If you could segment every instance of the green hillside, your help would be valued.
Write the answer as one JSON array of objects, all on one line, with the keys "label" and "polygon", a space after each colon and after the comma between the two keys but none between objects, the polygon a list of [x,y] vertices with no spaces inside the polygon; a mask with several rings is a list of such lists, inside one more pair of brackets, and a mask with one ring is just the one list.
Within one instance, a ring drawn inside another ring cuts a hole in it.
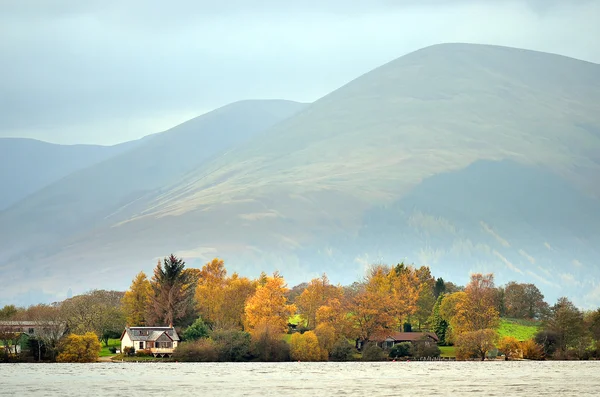
[{"label": "green hillside", "polygon": [[498,332],[500,337],[507,336],[511,336],[521,341],[533,338],[535,334],[538,330],[540,326],[539,322],[534,321],[530,321],[518,319],[514,319],[502,318]]}]

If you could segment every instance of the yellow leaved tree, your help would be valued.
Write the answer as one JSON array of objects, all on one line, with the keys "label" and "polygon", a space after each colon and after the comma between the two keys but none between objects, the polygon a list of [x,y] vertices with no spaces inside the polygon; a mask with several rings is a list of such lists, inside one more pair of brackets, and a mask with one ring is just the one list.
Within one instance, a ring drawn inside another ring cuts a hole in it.
[{"label": "yellow leaved tree", "polygon": [[128,326],[146,326],[146,314],[151,301],[152,288],[150,282],[144,272],[140,272],[135,277],[128,291],[126,291],[122,299],[123,309]]},{"label": "yellow leaved tree", "polygon": [[298,332],[293,334],[290,341],[290,355],[292,360],[305,361],[319,361],[326,359],[319,344],[318,336],[313,331],[307,331],[302,334]]},{"label": "yellow leaved tree", "polygon": [[99,340],[95,333],[91,332],[88,332],[82,335],[71,334],[61,343],[60,352],[57,358],[57,362],[77,362],[79,363],[94,362],[98,359],[101,349],[101,345]]},{"label": "yellow leaved tree", "polygon": [[294,305],[288,304],[286,296],[287,287],[284,279],[279,273],[275,272],[272,277],[264,277],[264,284],[259,284],[254,295],[247,300],[245,307],[245,329],[252,334],[256,327],[262,323],[268,324],[282,334],[286,332],[289,317],[293,315],[296,309]]}]

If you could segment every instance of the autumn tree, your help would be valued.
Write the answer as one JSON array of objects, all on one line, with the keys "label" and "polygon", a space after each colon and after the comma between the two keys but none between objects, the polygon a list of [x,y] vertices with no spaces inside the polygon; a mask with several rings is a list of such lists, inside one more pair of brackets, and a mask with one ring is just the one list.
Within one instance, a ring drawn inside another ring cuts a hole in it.
[{"label": "autumn tree", "polygon": [[284,278],[276,272],[272,277],[267,277],[263,286],[259,284],[253,296],[248,299],[245,308],[245,329],[252,334],[259,324],[264,323],[269,324],[273,329],[281,334],[286,332],[289,317],[294,314],[296,309],[294,305],[288,305],[286,295],[287,289]]},{"label": "autumn tree", "polygon": [[531,319],[538,318],[548,309],[546,302],[544,300],[544,296],[534,284],[517,283],[513,281],[508,283],[504,289],[504,303],[506,311],[506,316],[514,318],[527,318]]},{"label": "autumn tree", "polygon": [[317,325],[314,331],[318,339],[319,344],[324,360],[328,358],[329,354],[332,350],[334,345],[338,338],[336,332],[336,331],[332,325],[324,323]]},{"label": "autumn tree", "polygon": [[311,329],[315,328],[317,322],[316,315],[319,308],[328,304],[330,300],[340,298],[342,293],[342,289],[330,284],[325,273],[322,277],[313,279],[296,299],[296,306],[301,317],[306,323],[306,327]]},{"label": "autumn tree", "polygon": [[520,342],[520,348],[522,352],[523,359],[534,360],[542,360],[544,357],[544,353],[543,348],[532,339],[530,339]]},{"label": "autumn tree", "polygon": [[71,334],[65,339],[60,348],[60,353],[57,359],[58,362],[75,362],[80,363],[95,362],[98,358],[101,349],[101,345],[95,333],[91,332],[88,332],[82,335]]},{"label": "autumn tree", "polygon": [[336,338],[349,338],[353,336],[354,332],[353,330],[354,326],[352,319],[348,314],[349,310],[348,303],[346,296],[342,295],[338,298],[334,298],[329,300],[326,305],[321,306],[317,311],[316,316],[316,320],[317,328],[322,325],[330,326],[335,331]]},{"label": "autumn tree", "polygon": [[245,309],[247,300],[255,294],[257,286],[257,282],[246,277],[240,277],[237,273],[233,273],[231,277],[227,281],[225,288],[224,295],[226,304],[222,308],[222,314],[220,318],[220,324],[223,329],[243,329],[245,322]]},{"label": "autumn tree", "polygon": [[151,285],[153,292],[148,313],[148,322],[155,325],[160,324],[167,325],[169,324],[180,325],[185,323],[193,318],[194,310],[194,303],[195,281],[193,278],[193,273],[185,271],[185,262],[181,259],[171,254],[169,257],[164,259],[162,265],[159,261],[154,271],[154,275],[151,281]]},{"label": "autumn tree", "polygon": [[216,258],[204,265],[200,272],[200,276],[195,293],[196,307],[198,312],[209,326],[213,328],[218,328],[222,326],[223,320],[223,308],[225,301],[225,288],[227,284],[226,271],[223,260]]},{"label": "autumn tree", "polygon": [[481,329],[473,331],[464,332],[457,336],[455,345],[456,347],[456,355],[457,359],[462,360],[472,358],[480,358],[483,362],[488,352],[495,348],[495,343],[497,339],[498,335],[495,330],[487,328],[488,329]]},{"label": "autumn tree", "polygon": [[1,309],[0,310],[0,320],[9,320],[16,315],[19,311],[19,309],[14,305],[6,305]]},{"label": "autumn tree", "polygon": [[140,272],[135,277],[128,291],[125,292],[122,301],[123,309],[128,326],[144,326],[151,325],[146,322],[146,315],[150,306],[153,291],[150,282],[144,272]]},{"label": "autumn tree", "polygon": [[305,361],[322,361],[324,355],[321,349],[317,335],[312,331],[307,331],[302,334],[300,333],[293,333],[290,342],[290,355],[292,360]]},{"label": "autumn tree", "polygon": [[351,309],[358,337],[367,341],[372,335],[385,329],[398,329],[403,320],[415,313],[417,305],[419,282],[414,268],[400,264],[393,268],[381,265],[375,266],[369,269],[367,278],[359,291],[353,297]]}]

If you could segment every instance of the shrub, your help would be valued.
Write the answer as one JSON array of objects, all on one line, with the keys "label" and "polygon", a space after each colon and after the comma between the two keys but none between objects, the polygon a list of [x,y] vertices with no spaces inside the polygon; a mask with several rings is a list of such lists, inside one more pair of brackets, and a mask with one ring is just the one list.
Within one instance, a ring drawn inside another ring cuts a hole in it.
[{"label": "shrub", "polygon": [[109,349],[108,349],[110,353],[115,354],[116,354],[117,348],[115,347],[109,347]]},{"label": "shrub", "polygon": [[344,338],[339,338],[334,344],[329,353],[330,359],[333,361],[347,361],[352,358],[353,348],[349,342]]},{"label": "shrub", "polygon": [[320,323],[316,328],[314,332],[316,334],[317,338],[325,359],[328,357],[336,341],[335,334],[335,330],[332,325],[325,323]]},{"label": "shrub", "polygon": [[313,331],[307,331],[303,334],[295,333],[291,336],[290,347],[290,355],[293,360],[306,361],[320,361],[323,356],[319,341],[316,335]]},{"label": "shrub", "polygon": [[127,355],[125,356],[130,356],[134,355],[135,351],[135,349],[134,348],[130,346],[127,346],[123,348],[123,350],[122,354]]},{"label": "shrub", "polygon": [[389,356],[391,358],[395,358],[412,356],[412,344],[409,342],[403,342],[398,344],[394,345],[390,351]]},{"label": "shrub", "polygon": [[173,359],[184,362],[213,362],[218,361],[218,352],[214,342],[210,339],[203,338],[199,340],[190,342],[183,342],[178,345],[173,354]]},{"label": "shrub", "polygon": [[382,361],[386,359],[384,351],[373,342],[369,342],[362,350],[362,361]]},{"label": "shrub", "polygon": [[248,361],[252,358],[251,351],[251,337],[249,333],[237,330],[219,330],[212,332],[211,337],[215,344],[218,354],[219,361],[228,362]]},{"label": "shrub", "polygon": [[495,342],[497,338],[497,332],[492,329],[484,329],[470,332],[465,332],[459,335],[456,340],[456,356],[458,360],[462,360],[472,358],[478,358],[483,361],[489,352],[495,348]]},{"label": "shrub", "polygon": [[183,339],[187,341],[194,341],[203,338],[208,338],[209,334],[209,329],[207,325],[206,325],[201,317],[198,317],[193,324],[188,327],[183,333]]},{"label": "shrub", "polygon": [[102,348],[99,340],[95,333],[91,332],[88,332],[83,335],[72,334],[66,337],[61,343],[59,350],[60,352],[57,358],[57,362],[95,362],[97,359]]},{"label": "shrub", "polygon": [[521,349],[521,343],[515,338],[511,336],[505,336],[500,339],[498,346],[498,350],[504,354],[506,360],[517,358]]},{"label": "shrub", "polygon": [[267,323],[264,322],[257,325],[252,334],[252,345],[251,350],[254,356],[258,358],[260,361],[271,362],[289,361],[290,357],[290,345],[282,339],[283,334],[275,327]]},{"label": "shrub", "polygon": [[140,357],[147,357],[152,355],[151,351],[148,349],[139,349],[135,352],[135,356]]}]

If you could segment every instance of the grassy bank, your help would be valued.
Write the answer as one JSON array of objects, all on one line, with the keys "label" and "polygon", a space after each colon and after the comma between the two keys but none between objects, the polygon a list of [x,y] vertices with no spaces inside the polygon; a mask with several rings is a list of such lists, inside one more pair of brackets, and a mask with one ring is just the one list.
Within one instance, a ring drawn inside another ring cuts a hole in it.
[{"label": "grassy bank", "polygon": [[502,318],[498,332],[500,337],[507,336],[512,336],[521,341],[533,338],[533,337],[538,330],[540,326],[539,322],[528,320],[516,319]]},{"label": "grassy bank", "polygon": [[102,349],[100,352],[99,356],[102,357],[108,357],[113,356],[116,354],[110,352],[109,348],[113,347],[117,349],[120,349],[120,340],[118,339],[109,339],[109,343],[108,346],[104,346],[103,342],[102,345]]}]

